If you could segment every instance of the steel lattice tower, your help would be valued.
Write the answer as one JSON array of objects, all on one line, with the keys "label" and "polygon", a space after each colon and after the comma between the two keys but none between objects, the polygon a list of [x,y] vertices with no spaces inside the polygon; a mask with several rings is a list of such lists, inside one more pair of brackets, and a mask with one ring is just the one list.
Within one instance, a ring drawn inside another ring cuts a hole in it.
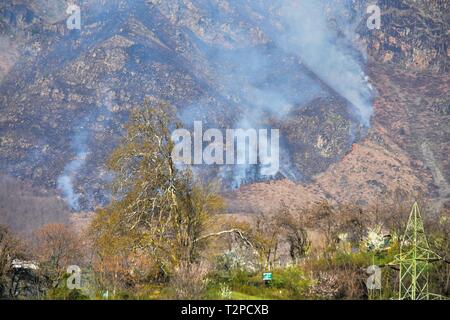
[{"label": "steel lattice tower", "polygon": [[411,212],[404,235],[400,243],[400,253],[396,258],[394,262],[400,266],[399,285],[399,294],[398,298],[402,300],[421,300],[430,298],[428,287],[428,273],[429,263],[431,259],[439,259],[439,256],[430,250],[424,229],[423,222],[417,202],[415,202],[412,208]]}]

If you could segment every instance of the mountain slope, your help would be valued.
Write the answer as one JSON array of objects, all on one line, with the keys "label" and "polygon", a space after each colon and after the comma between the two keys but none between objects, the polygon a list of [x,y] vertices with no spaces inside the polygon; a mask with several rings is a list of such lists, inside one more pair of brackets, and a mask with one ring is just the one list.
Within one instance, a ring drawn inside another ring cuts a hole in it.
[{"label": "mountain slope", "polygon": [[[317,9],[308,1],[310,12],[294,11],[292,15],[270,1],[196,1],[180,0],[158,1],[86,1],[82,7],[82,31],[68,31],[65,26],[65,1],[10,1],[0,5],[0,47],[8,48],[0,53],[0,171],[24,180],[32,180],[35,186],[60,191],[73,210],[89,209],[107,203],[109,195],[106,186],[111,177],[102,164],[119,140],[130,109],[141,105],[144,98],[169,101],[176,106],[186,126],[191,127],[194,120],[202,120],[205,126],[222,128],[245,126],[281,128],[283,154],[280,180],[266,183],[252,173],[232,170],[225,175],[217,168],[206,168],[206,174],[220,174],[226,187],[244,185],[228,194],[231,212],[255,212],[276,209],[281,200],[296,206],[323,199],[339,202],[355,202],[366,205],[395,192],[424,195],[433,200],[437,209],[449,202],[450,166],[448,155],[450,131],[449,51],[450,21],[448,2],[436,0],[423,3],[410,0],[381,1],[382,27],[379,31],[366,28],[365,1],[338,1],[327,5],[327,24],[313,22],[312,26],[323,29],[322,38],[327,45],[320,48],[303,30],[309,26],[305,19]],[[352,68],[364,72],[377,93],[368,98],[365,84],[357,82],[359,93],[374,112],[369,125],[361,120],[355,101],[341,86],[346,80],[339,65],[329,64],[330,50],[344,56]],[[327,77],[328,71],[343,76],[336,79]],[[279,1],[289,6],[290,1]]]}]

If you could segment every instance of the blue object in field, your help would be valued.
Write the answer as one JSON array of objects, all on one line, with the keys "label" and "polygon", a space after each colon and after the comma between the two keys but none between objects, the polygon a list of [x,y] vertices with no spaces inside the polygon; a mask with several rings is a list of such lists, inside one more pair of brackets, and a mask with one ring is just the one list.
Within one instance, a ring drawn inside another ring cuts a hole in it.
[{"label": "blue object in field", "polygon": [[270,272],[266,272],[264,273],[263,274],[263,281],[271,281],[272,279],[272,273]]}]

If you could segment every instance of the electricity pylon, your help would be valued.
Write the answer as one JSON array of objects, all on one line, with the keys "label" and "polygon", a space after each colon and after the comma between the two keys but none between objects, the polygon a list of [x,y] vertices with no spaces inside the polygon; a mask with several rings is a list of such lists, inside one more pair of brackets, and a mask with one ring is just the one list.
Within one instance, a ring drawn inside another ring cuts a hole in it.
[{"label": "electricity pylon", "polygon": [[430,250],[424,229],[423,222],[417,202],[415,202],[412,208],[411,212],[404,235],[401,239],[400,244],[400,254],[396,256],[394,263],[400,265],[399,284],[399,293],[398,298],[401,300],[427,300],[431,298],[439,298],[439,296],[429,293],[428,282],[428,274],[430,262],[442,259],[438,255]]}]

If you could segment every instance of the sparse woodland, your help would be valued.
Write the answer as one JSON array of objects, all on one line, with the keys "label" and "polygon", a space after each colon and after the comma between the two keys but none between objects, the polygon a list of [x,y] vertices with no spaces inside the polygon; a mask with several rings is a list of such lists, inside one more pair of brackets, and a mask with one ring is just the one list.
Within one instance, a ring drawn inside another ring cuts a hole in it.
[{"label": "sparse woodland", "polygon": [[[174,163],[171,156],[173,145],[169,134],[177,125],[174,109],[168,105],[158,104],[133,113],[122,142],[112,154],[107,165],[116,175],[111,187],[113,196],[110,205],[97,210],[86,230],[77,230],[66,224],[47,224],[35,230],[32,237],[22,239],[5,227],[0,227],[0,297],[6,299],[291,299],[383,299],[394,298],[398,287],[398,268],[389,264],[398,253],[400,240],[407,222],[412,200],[407,194],[392,194],[375,205],[363,208],[355,205],[337,205],[326,202],[314,203],[304,209],[293,209],[282,202],[279,210],[270,214],[253,215],[245,219],[224,215],[226,204],[214,182],[199,181],[189,170]],[[450,297],[450,240],[450,212],[445,210],[437,214],[423,213],[430,248],[444,259],[430,265],[430,292]],[[382,271],[381,289],[369,292],[366,281],[369,276],[366,270],[371,265],[379,265]],[[72,290],[67,287],[68,265],[78,265],[82,271],[81,289]],[[272,282],[264,284],[261,273],[269,271],[273,274]],[[427,207],[426,201],[419,201],[424,212]],[[17,267],[18,261],[29,266]]]}]

